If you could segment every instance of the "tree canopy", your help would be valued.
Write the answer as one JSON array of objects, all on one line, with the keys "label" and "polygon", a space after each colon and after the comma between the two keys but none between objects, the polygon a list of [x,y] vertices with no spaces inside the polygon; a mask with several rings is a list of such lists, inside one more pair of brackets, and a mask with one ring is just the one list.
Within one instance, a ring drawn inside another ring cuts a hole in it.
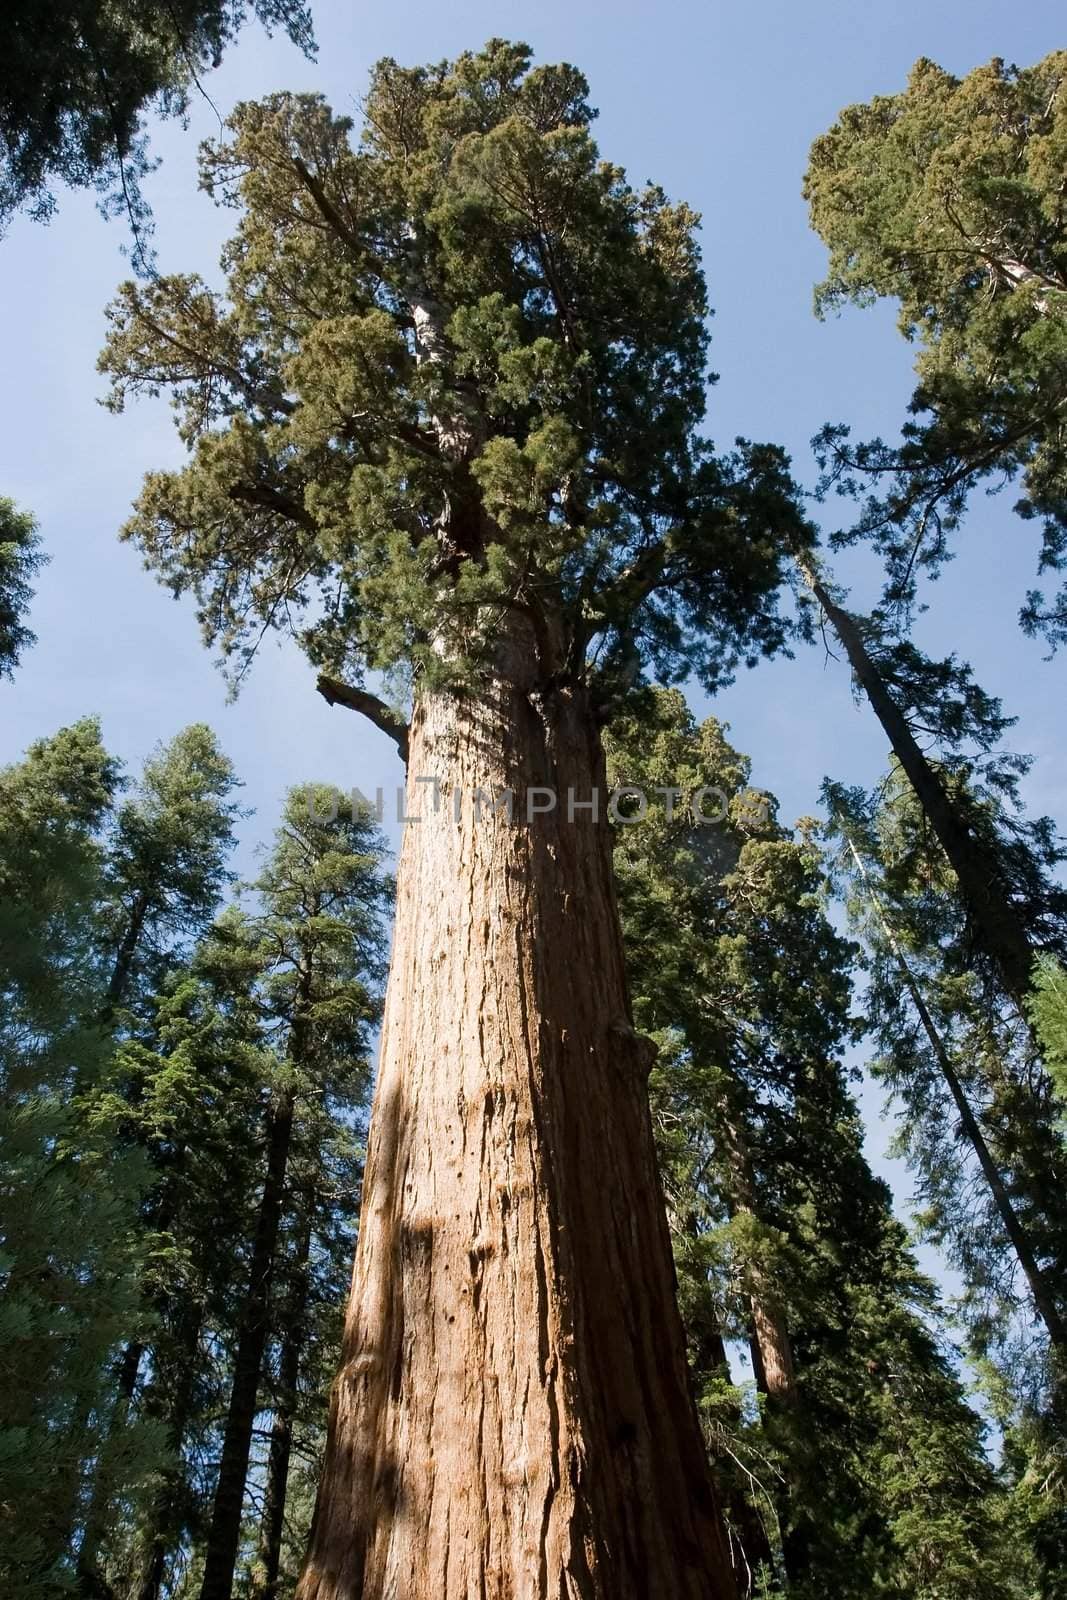
[{"label": "tree canopy", "polygon": [[738,660],[781,647],[786,628],[775,606],[786,545],[809,537],[781,451],[748,443],[717,457],[699,431],[705,407],[707,324],[693,213],[655,187],[636,188],[596,151],[584,78],[570,65],[531,68],[528,48],[492,40],[484,51],[427,69],[380,62],[372,76],[361,139],[317,97],[279,95],[235,110],[226,140],[202,154],[202,183],[237,219],[224,255],[225,296],[187,273],[120,290],[102,363],[117,410],[134,391],[170,392],[191,461],[182,471],[150,473],[126,532],[173,591],[195,593],[205,636],[243,668],[264,629],[291,630],[319,669],[358,684],[366,669],[396,666],[462,679],[505,617],[520,614],[535,634],[541,682],[556,685],[595,669],[605,696],[646,664],[667,680],[695,671],[706,684],[722,681]]},{"label": "tree canopy", "polygon": [[42,220],[56,209],[56,185],[99,190],[106,210],[127,213],[142,253],[148,213],[140,185],[151,164],[144,122],[148,111],[181,118],[202,73],[219,62],[251,12],[268,28],[280,27],[307,53],[314,49],[309,10],[301,0],[156,0],[10,0],[0,17],[0,232],[21,209]]},{"label": "tree canopy", "polygon": [[[815,295],[821,311],[886,296],[900,302],[900,330],[919,345],[916,388],[901,445],[849,445],[847,429],[828,429],[821,444],[831,481],[869,496],[860,522],[843,537],[870,536],[888,559],[891,594],[907,599],[919,569],[936,570],[950,548],[973,488],[1015,481],[1022,491],[1016,510],[1042,526],[1041,567],[1058,570],[1067,555],[1067,216],[1062,178],[1067,162],[1067,52],[1056,51],[1031,68],[1008,67],[998,59],[958,79],[925,58],[916,63],[905,91],[849,107],[813,145],[804,187],[814,226],[829,247],[829,271]],[[1062,595],[1048,606],[1036,590],[1028,598],[1023,622],[1059,643],[1067,626]]]}]

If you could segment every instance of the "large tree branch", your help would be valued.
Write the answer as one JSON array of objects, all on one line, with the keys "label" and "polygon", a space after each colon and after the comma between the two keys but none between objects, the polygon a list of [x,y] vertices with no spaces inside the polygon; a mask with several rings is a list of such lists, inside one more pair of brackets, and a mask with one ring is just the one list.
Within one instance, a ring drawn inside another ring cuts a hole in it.
[{"label": "large tree branch", "polygon": [[663,583],[668,554],[667,539],[660,538],[644,548],[622,572],[594,594],[590,609],[610,615],[622,606],[630,612],[645,600],[651,592]]},{"label": "large tree branch", "polygon": [[339,240],[356,255],[362,257],[382,275],[386,275],[385,263],[369,243],[359,235],[345,219],[329,197],[321,181],[300,157],[293,156],[293,167],[323,220]]},{"label": "large tree branch", "polygon": [[274,512],[312,533],[318,532],[316,522],[300,501],[266,485],[243,482],[231,484],[227,492],[231,500]]},{"label": "large tree branch", "polygon": [[[251,404],[287,416],[293,413],[295,406],[279,390],[257,384],[237,366],[217,355],[207,354],[179,338],[148,312],[139,300],[136,309],[139,320],[161,342],[171,347],[187,360],[194,372],[224,378],[235,388],[240,390]],[[186,301],[183,308],[193,315],[197,315]]]},{"label": "large tree branch", "polygon": [[408,757],[408,726],[403,717],[370,692],[321,673],[317,679],[316,688],[330,706],[340,704],[360,713],[395,742],[402,758],[406,764]]}]

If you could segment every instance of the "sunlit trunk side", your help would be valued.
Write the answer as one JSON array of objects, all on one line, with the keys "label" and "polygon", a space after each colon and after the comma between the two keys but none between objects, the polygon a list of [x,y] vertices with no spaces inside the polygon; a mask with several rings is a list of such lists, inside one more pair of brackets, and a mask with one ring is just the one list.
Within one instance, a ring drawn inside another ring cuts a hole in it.
[{"label": "sunlit trunk side", "polygon": [[[326,1461],[299,1600],[547,1600],[562,1596],[593,1600],[726,1600],[734,1594],[730,1563],[689,1384],[665,1211],[654,1158],[646,1083],[651,1051],[632,1029],[614,894],[599,732],[582,690],[537,697],[515,654],[512,669],[469,698],[426,692],[415,709],[410,740],[407,825],[400,860],[396,928],[355,1268],[341,1365],[332,1400]],[[568,821],[567,789],[581,802],[599,794],[600,820],[582,810]],[[526,821],[528,802],[548,804],[538,786],[559,794],[558,806]],[[516,795],[513,822],[487,800],[508,788]],[[441,810],[432,813],[432,786],[417,780],[438,778]]]}]

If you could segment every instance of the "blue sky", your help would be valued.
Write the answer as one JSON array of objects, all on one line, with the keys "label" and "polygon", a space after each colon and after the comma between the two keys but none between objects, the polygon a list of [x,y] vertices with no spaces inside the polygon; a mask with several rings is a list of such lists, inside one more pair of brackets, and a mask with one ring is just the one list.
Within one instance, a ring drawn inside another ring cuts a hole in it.
[{"label": "blue sky", "polygon": [[[603,153],[703,212],[705,266],[715,311],[712,361],[721,378],[709,401],[709,433],[724,446],[738,434],[785,443],[803,480],[813,478],[807,440],[825,420],[849,420],[859,434],[895,432],[910,388],[910,357],[887,306],[818,324],[811,312],[811,289],[823,270],[823,246],[809,230],[800,189],[809,144],[845,104],[898,89],[920,54],[959,74],[996,55],[1025,66],[1063,44],[1062,6],[1041,0],[1010,8],[984,0],[866,6],[843,0],[724,6],[720,0],[661,0],[657,5],[578,0],[529,4],[393,0],[385,7],[313,0],[320,49],[317,64],[251,26],[205,86],[224,115],[236,101],[281,89],[315,89],[355,116],[370,64],[385,53],[409,64],[449,56],[495,35],[528,40],[540,60],[574,60],[589,76]],[[108,747],[135,767],[155,744],[194,719],[211,722],[237,766],[256,814],[244,829],[240,868],[251,868],[255,843],[271,833],[285,789],[312,778],[370,790],[402,778],[391,744],[350,712],[329,709],[314,692],[312,673],[292,650],[267,645],[234,705],[199,640],[191,609],[162,592],[116,535],[145,470],[180,460],[166,403],[139,403],[117,419],[95,404],[103,386],[94,371],[106,302],[125,275],[122,226],[101,221],[89,196],[60,195],[59,214],[47,228],[19,218],[0,247],[0,302],[4,309],[0,490],[37,515],[52,562],[40,580],[31,622],[40,639],[11,685],[0,684],[0,764],[17,758],[30,740],[88,713],[100,714]],[[917,639],[941,655],[956,649],[1020,720],[1012,743],[1038,758],[1025,790],[1032,807],[1064,821],[1067,768],[1061,731],[1066,663],[1020,635],[1015,618],[1036,563],[1036,532],[1012,517],[1009,496],[975,504],[962,556],[930,593]],[[822,775],[872,782],[885,760],[885,742],[867,709],[854,704],[844,666],[811,649],[794,661],[760,665],[714,702],[736,744],[754,758],[754,781],[778,793],[784,822],[815,809]],[[152,137],[164,165],[149,182],[161,269],[213,274],[227,221],[195,187],[195,144],[218,129],[213,109],[198,100],[187,131],[165,124]],[[857,609],[874,598],[871,566],[859,559],[837,569],[852,582]],[[868,1094],[872,1153],[882,1150],[885,1133]]]}]

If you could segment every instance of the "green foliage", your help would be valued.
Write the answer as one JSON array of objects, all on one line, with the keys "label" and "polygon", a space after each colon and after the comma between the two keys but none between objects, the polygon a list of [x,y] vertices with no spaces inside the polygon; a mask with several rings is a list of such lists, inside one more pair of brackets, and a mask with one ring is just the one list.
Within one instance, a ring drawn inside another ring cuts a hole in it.
[{"label": "green foliage", "polygon": [[[1054,1306],[1062,1317],[1067,1294],[1060,1113],[1051,1080],[1055,1056],[1055,964],[1040,965],[1032,1019],[1049,1022],[1052,1048],[1044,1065],[1034,1059],[1032,1034],[996,983],[996,975],[974,960],[967,919],[953,876],[933,842],[908,786],[894,771],[875,797],[827,784],[833,831],[843,842],[841,864],[851,889],[849,912],[869,951],[866,1008],[877,1051],[873,1072],[889,1088],[899,1112],[897,1146],[917,1175],[918,1223],[921,1233],[941,1247],[963,1277],[959,1305],[984,1393],[1004,1438],[1004,1475],[1013,1487],[1007,1514],[1020,1546],[1033,1554],[1032,1594],[1060,1596],[1067,1518],[1061,1378],[996,1202],[945,1085],[943,1070],[900,975],[900,954],[906,958],[952,1069],[967,1099]],[[1020,824],[1013,855],[1020,887],[1048,891],[1050,862],[1035,846],[1026,865],[1026,825]],[[1004,820],[988,790],[981,797],[982,812],[992,825]],[[1044,926],[1051,937],[1058,923],[1050,916]]]},{"label": "green foliage", "polygon": [[[33,1047],[29,1060],[38,1061],[49,1046],[36,1043],[37,1031],[50,1023],[81,1028],[84,1014],[53,986],[68,980],[76,994],[82,995],[98,978],[91,935],[95,898],[100,890],[102,862],[97,835],[112,805],[120,770],[102,748],[98,722],[89,718],[31,746],[23,762],[0,773],[0,844],[3,850],[5,893],[0,902],[0,935],[4,950],[2,981],[7,985],[3,1019],[11,1039]],[[45,1075],[62,1072],[62,1046],[56,1063],[48,1059]]]},{"label": "green foliage", "polygon": [[[876,1044],[875,1074],[891,1090],[901,1114],[897,1143],[919,1174],[920,1226],[954,1260],[964,1279],[963,1307],[977,1356],[998,1355],[1015,1370],[1018,1402],[1038,1405],[1049,1384],[1040,1342],[1031,1326],[1026,1293],[987,1186],[975,1173],[970,1147],[945,1090],[940,1067],[901,980],[898,958],[889,941],[886,922],[920,984],[925,1003],[1008,1186],[1008,1192],[1061,1307],[1067,1306],[1064,1249],[1067,1221],[1057,1175],[1061,1158],[1050,1081],[1033,1060],[1032,1036],[976,950],[956,881],[927,827],[909,786],[895,767],[876,796],[827,784],[832,831],[842,842],[840,866],[851,890],[850,913],[870,952],[866,1011]],[[1009,860],[1016,869],[1016,903],[1045,905],[1045,931],[1063,938],[1063,898],[1051,877],[1058,856],[1042,857],[1045,829],[1029,837],[1022,821]],[[992,826],[1008,819],[994,793],[974,787],[966,796]]]},{"label": "green foliage", "polygon": [[718,457],[698,432],[706,401],[706,302],[691,211],[652,186],[636,190],[593,144],[584,78],[571,66],[531,67],[528,48],[492,40],[482,52],[423,70],[380,61],[372,76],[361,139],[317,97],[281,95],[236,108],[225,142],[202,151],[202,183],[237,219],[224,255],[225,297],[189,273],[123,287],[109,313],[111,333],[101,360],[116,411],[136,392],[169,392],[191,460],[183,470],[149,474],[126,532],[169,587],[196,595],[205,636],[243,671],[266,629],[292,631],[315,665],[358,682],[367,668],[407,667],[462,682],[494,652],[504,619],[535,640],[539,675],[546,687],[645,662],[664,678],[696,672],[709,684],[786,638],[774,605],[786,546],[810,538],[782,452],[747,442]]},{"label": "green foliage", "polygon": [[[1037,1568],[1032,1592],[1041,1600],[1063,1600],[1067,1592],[1067,1455],[1062,1418],[1030,1412],[1019,1416],[1010,1403],[1002,1409],[1010,1420],[1004,1437],[1004,1466],[1014,1485],[1009,1514],[1018,1538],[1034,1551]],[[989,1386],[997,1399],[995,1382]]]},{"label": "green foliage", "polygon": [[146,111],[182,118],[202,72],[217,65],[252,11],[267,29],[280,25],[307,54],[314,51],[310,17],[302,0],[166,0],[108,0],[9,0],[0,18],[0,230],[24,207],[36,218],[47,218],[55,209],[54,185],[98,189],[105,210],[128,213],[141,252],[148,215],[139,184],[151,167],[143,124]]},{"label": "green foliage", "polygon": [[[695,1375],[712,1450],[729,1490],[728,1515],[752,1569],[760,1556],[750,1515],[761,1517],[765,1547],[797,1596],[1005,1597],[1016,1593],[1002,1539],[995,1482],[982,1450],[982,1427],[966,1404],[942,1333],[936,1291],[917,1269],[884,1185],[873,1177],[862,1153],[862,1125],[840,1054],[857,1034],[849,1009],[852,948],[827,921],[822,864],[810,824],[794,839],[776,824],[771,798],[755,807],[747,767],[712,718],[697,727],[676,691],[637,698],[607,732],[612,781],[673,782],[690,795],[704,783],[723,788],[730,812],[725,824],[696,826],[680,801],[674,819],[620,828],[616,862],[636,1018],[661,1047],[652,1079],[653,1104]],[[725,1341],[753,1341],[756,1304],[781,1317],[797,1371],[794,1402],[761,1396],[758,1413],[730,1381]]]},{"label": "green foliage", "polygon": [[112,961],[108,996],[113,1004],[134,1002],[138,989],[158,987],[169,964],[182,957],[190,938],[205,930],[217,908],[228,879],[227,860],[234,843],[233,828],[241,813],[233,794],[238,785],[232,765],[205,724],[194,724],[181,731],[169,744],[160,747],[148,758],[134,794],[115,810],[107,855],[107,891],[101,906],[103,943]]},{"label": "green foliage", "polygon": [[[816,293],[820,309],[887,296],[900,301],[900,329],[920,346],[916,364],[919,381],[900,447],[874,442],[851,447],[846,429],[826,429],[820,444],[829,483],[856,495],[875,484],[858,525],[841,538],[870,537],[887,558],[892,596],[909,599],[919,567],[935,571],[945,557],[972,490],[982,482],[1018,481],[1023,493],[1016,510],[1043,525],[1042,568],[1057,569],[1067,556],[1067,457],[1062,418],[1067,382],[1067,238],[1062,179],[1067,160],[1067,104],[1063,91],[1067,54],[1059,50],[1025,71],[996,60],[959,80],[927,60],[917,62],[904,92],[845,109],[832,129],[813,144],[805,185],[813,224],[830,249],[829,274]],[[1067,601],[1062,594],[1048,606],[1037,591],[1029,595],[1023,625],[1044,629],[1054,643],[1066,637]]]},{"label": "green foliage", "polygon": [[1062,1107],[1067,1108],[1067,976],[1062,965],[1053,958],[1046,956],[1036,965],[1034,990],[1029,1011],[1040,1043],[1045,1067],[1051,1078]]},{"label": "green foliage", "polygon": [[45,559],[40,549],[35,520],[27,513],[18,511],[13,501],[0,497],[0,677],[11,677],[23,651],[35,642],[34,636],[25,625],[25,613],[33,594],[32,578]]},{"label": "green foliage", "polygon": [[[1005,1446],[1000,1475],[987,1462],[938,1300],[866,1159],[847,1051],[865,1031],[850,1009],[856,947],[833,926],[814,823],[787,832],[714,718],[697,725],[677,690],[641,687],[644,676],[714,685],[790,636],[775,600],[786,565],[812,538],[782,452],[744,441],[720,455],[703,435],[709,333],[694,213],[599,157],[584,78],[570,65],[533,68],[527,47],[492,39],[483,51],[425,68],[375,67],[359,136],[317,96],[278,95],[237,108],[220,143],[201,151],[202,183],[234,217],[219,294],[190,272],[121,287],[101,362],[115,411],[137,392],[169,394],[188,461],[147,478],[126,532],[171,589],[196,596],[204,632],[240,678],[268,630],[290,632],[315,667],[359,685],[369,671],[474,689],[510,638],[532,654],[537,691],[585,690],[605,717],[611,780],[676,790],[672,804],[617,830],[617,877],[637,1023],[659,1046],[650,1087],[695,1385],[746,1593],[806,1600],[1062,1600],[1066,1542],[1062,1405],[1002,1237],[853,867],[853,929],[867,943],[875,1071],[901,1105],[901,1145],[920,1177],[921,1227],[961,1269],[968,1341]],[[280,1591],[292,1586],[306,1539],[349,1262],[389,896],[379,833],[363,813],[328,825],[316,789],[291,794],[263,872],[220,914],[238,811],[233,771],[208,728],[194,725],[153,755],[131,794],[88,721],[36,745],[0,782],[0,1581],[26,1600],[49,1600],[76,1584],[121,1596],[196,1590],[237,1354],[256,1287],[251,1270],[272,1129],[292,1114],[237,1584],[258,1594],[269,1558],[257,1531],[272,1423],[293,1429]],[[1055,830],[1012,810],[1025,763],[998,748],[1010,720],[958,659],[929,660],[896,628],[921,568],[936,571],[975,484],[996,474],[1022,481],[1021,513],[1044,520],[1046,566],[1067,552],[1062,411],[1067,358],[1062,52],[1026,73],[995,64],[961,81],[921,62],[906,93],[849,110],[813,150],[806,192],[832,257],[822,305],[899,295],[904,331],[919,342],[919,387],[900,448],[823,434],[824,488],[862,496],[869,473],[887,481],[844,539],[868,535],[889,560],[891,603],[861,626],[869,653],[917,738],[934,742],[951,801],[995,856],[1007,895],[1040,945],[1063,953],[1067,913]],[[1040,966],[1032,1006],[1039,1064],[907,786],[895,771],[879,795],[829,790],[838,835],[860,845],[1060,1304],[1067,1310],[1061,1119],[1067,1076],[1067,1001],[1061,966]],[[21,0],[0,20],[0,224],[21,206],[47,216],[55,182],[94,187],[130,215],[144,265],[145,107],[180,114],[200,70],[229,44],[249,10],[310,44],[300,0],[129,7],[41,6]],[[23,618],[39,557],[32,520],[0,500],[0,673],[30,641]],[[689,802],[709,784],[725,795],[725,818],[699,824]],[[1029,619],[1067,637],[1064,614],[1033,596]],[[747,1343],[757,1381],[736,1381],[730,1363]]]},{"label": "green foliage", "polygon": [[[102,748],[96,722],[86,721],[32,746],[23,763],[0,773],[0,1416],[0,1579],[5,1591],[32,1600],[52,1595],[70,1579],[70,1541],[79,1516],[84,1465],[105,1449],[110,1355],[137,1323],[139,1165],[116,1148],[113,1125],[85,1122],[78,1104],[109,1071],[110,1041],[97,1021],[104,983],[96,937],[97,904],[103,891],[103,862],[98,836],[118,784],[118,769]],[[151,1437],[137,1429],[110,1455],[108,1470],[120,1487],[136,1483],[151,1462]]]},{"label": "green foliage", "polygon": [[[21,1595],[47,1595],[74,1582],[76,1552],[87,1558],[107,1506],[133,1523],[142,1513],[149,1483],[164,1459],[163,1413],[150,1405],[131,1413],[129,1391],[146,1337],[157,1324],[159,1283],[173,1295],[204,1275],[159,1217],[154,1165],[168,1168],[168,1204],[188,1182],[189,1148],[196,1149],[194,1193],[202,1207],[237,1175],[240,1144],[213,1145],[204,1130],[225,1086],[230,1123],[260,1116],[260,1079],[248,1062],[248,1019],[233,1019],[214,1057],[210,1095],[175,1060],[157,1080],[143,1070],[150,985],[175,968],[187,940],[207,924],[222,892],[234,818],[232,770],[206,727],[190,727],[148,761],[141,786],[123,801],[121,768],[102,750],[97,723],[88,720],[32,746],[23,763],[0,776],[0,1252],[0,1327],[6,1336],[2,1369],[4,1399],[3,1494],[4,1575]],[[167,1146],[181,1104],[191,1147]],[[172,1005],[195,1004],[179,983]]]},{"label": "green foliage", "polygon": [[[249,1264],[272,1116],[280,1101],[292,1102],[294,1119],[280,1240],[272,1268],[271,1350],[261,1378],[263,1421],[275,1406],[279,1343],[295,1330],[300,1352],[296,1395],[291,1397],[303,1515],[310,1513],[306,1487],[322,1446],[327,1387],[333,1376],[360,1175],[360,1138],[369,1080],[369,1049],[384,977],[384,920],[392,885],[381,871],[382,839],[367,814],[322,823],[324,794],[312,786],[289,795],[275,843],[244,905],[230,906],[200,939],[188,963],[172,969],[138,1029],[117,1052],[108,1108],[147,1163],[143,1296],[153,1315],[142,1372],[123,1426],[148,1416],[165,1430],[169,1449],[155,1494],[132,1518],[114,1501],[101,1557],[102,1574],[113,1587],[140,1582],[158,1543],[166,1564],[196,1565],[209,1518],[220,1439],[248,1285]],[[309,1524],[290,1509],[290,1561]]]}]

